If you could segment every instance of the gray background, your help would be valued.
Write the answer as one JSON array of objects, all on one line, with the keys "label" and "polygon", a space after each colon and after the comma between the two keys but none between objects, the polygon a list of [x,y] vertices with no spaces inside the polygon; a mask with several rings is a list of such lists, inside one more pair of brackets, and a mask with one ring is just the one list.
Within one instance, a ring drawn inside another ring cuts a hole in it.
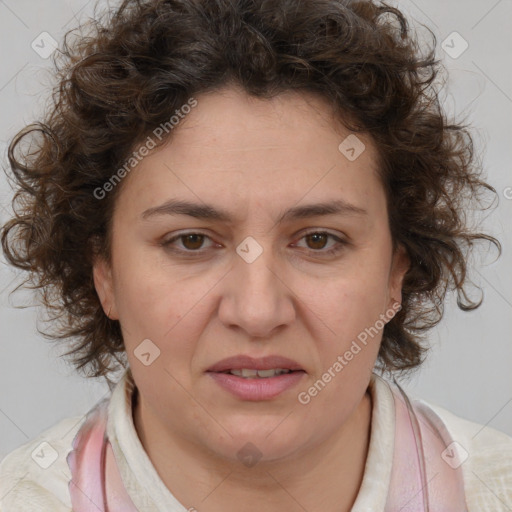
[{"label": "gray background", "polygon": [[[512,75],[511,56],[512,0],[480,1],[403,0],[395,3],[416,21],[432,28],[438,38],[438,51],[450,73],[443,94],[447,112],[463,113],[473,125],[477,151],[482,155],[489,180],[499,193],[499,206],[485,217],[483,227],[502,241],[504,250],[501,258],[495,263],[495,253],[487,255],[484,245],[485,266],[478,267],[471,275],[474,282],[484,288],[484,304],[475,312],[465,313],[457,308],[453,296],[449,296],[444,321],[428,335],[433,348],[425,366],[411,379],[403,382],[404,387],[413,395],[439,405],[467,419],[496,428],[512,435],[512,345],[511,341],[512,301],[511,245],[512,241],[512,176],[510,169],[512,146]],[[17,293],[8,298],[17,274],[1,258],[0,266],[0,458],[65,417],[83,414],[109,390],[104,382],[82,379],[57,356],[63,350],[37,333],[38,308],[15,309],[13,305],[29,305],[35,303],[29,292]],[[35,120],[47,96],[48,72],[51,60],[42,58],[30,46],[44,31],[60,42],[64,33],[92,13],[93,3],[82,0],[0,0],[0,47],[2,51],[0,74],[0,149],[4,166],[7,141],[24,125]],[[7,220],[11,193],[3,172],[0,177],[0,224]],[[455,60],[444,52],[440,44],[445,40],[456,50],[462,47],[451,35],[455,30],[469,43],[468,49]]]}]

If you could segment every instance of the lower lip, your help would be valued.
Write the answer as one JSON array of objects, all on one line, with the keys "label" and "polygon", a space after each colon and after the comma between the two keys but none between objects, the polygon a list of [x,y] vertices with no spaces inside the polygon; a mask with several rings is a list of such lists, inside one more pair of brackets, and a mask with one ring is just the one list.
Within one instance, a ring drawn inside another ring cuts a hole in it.
[{"label": "lower lip", "polygon": [[272,399],[280,394],[296,385],[305,375],[305,371],[295,371],[290,373],[266,378],[245,378],[227,373],[207,372],[221,387],[242,399],[255,401]]}]

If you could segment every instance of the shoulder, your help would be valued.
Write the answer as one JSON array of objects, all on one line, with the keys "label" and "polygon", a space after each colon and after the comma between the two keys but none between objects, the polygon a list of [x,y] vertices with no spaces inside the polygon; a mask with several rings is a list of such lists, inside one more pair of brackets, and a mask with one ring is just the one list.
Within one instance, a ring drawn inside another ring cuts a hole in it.
[{"label": "shoulder", "polygon": [[0,463],[0,512],[13,512],[21,510],[25,512],[41,512],[51,510],[55,512],[70,512],[71,508],[68,487],[71,476],[66,458],[72,447],[72,442],[85,417],[81,415],[64,419],[42,432],[35,438],[20,446],[4,457]]},{"label": "shoulder", "polygon": [[469,512],[476,511],[480,512],[506,510],[512,510],[512,437],[491,427],[473,422],[460,417],[437,405],[421,400],[425,404],[429,406],[441,419],[446,426],[453,440],[457,445],[459,460],[463,474]]}]

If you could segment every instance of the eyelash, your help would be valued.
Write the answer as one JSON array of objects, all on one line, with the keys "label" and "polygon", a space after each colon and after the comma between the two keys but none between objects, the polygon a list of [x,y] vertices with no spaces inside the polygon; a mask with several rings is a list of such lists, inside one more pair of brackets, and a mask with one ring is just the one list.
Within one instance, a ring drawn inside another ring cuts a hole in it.
[{"label": "eyelash", "polygon": [[[345,248],[348,242],[331,233],[324,231],[311,231],[303,234],[299,240],[306,238],[308,236],[316,234],[326,235],[336,241],[339,245],[327,250],[320,249],[316,250],[312,249],[307,249],[310,253],[331,256],[335,255]],[[201,255],[206,251],[182,249],[178,249],[171,247],[172,243],[185,237],[191,235],[200,235],[209,239],[208,235],[198,232],[185,232],[163,241],[159,244],[166,249],[173,252],[185,254]]]}]

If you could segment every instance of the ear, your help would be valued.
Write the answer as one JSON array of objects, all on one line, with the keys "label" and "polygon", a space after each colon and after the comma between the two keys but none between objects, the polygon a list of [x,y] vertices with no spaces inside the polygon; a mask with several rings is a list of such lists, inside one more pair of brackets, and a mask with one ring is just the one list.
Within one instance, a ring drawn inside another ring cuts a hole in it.
[{"label": "ear", "polygon": [[101,257],[97,257],[93,266],[93,276],[95,288],[106,316],[113,320],[119,320],[115,299],[115,298],[111,266]]},{"label": "ear", "polygon": [[389,279],[389,302],[388,306],[391,307],[396,302],[402,303],[402,286],[404,277],[410,267],[410,259],[405,248],[401,245],[396,248],[396,249],[393,255]]}]

